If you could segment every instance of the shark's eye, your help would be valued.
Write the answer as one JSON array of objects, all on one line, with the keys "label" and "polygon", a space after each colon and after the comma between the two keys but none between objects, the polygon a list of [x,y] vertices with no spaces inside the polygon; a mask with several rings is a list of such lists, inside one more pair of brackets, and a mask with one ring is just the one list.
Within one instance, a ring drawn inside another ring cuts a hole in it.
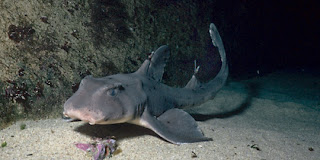
[{"label": "shark's eye", "polygon": [[110,96],[115,96],[122,90],[124,90],[124,87],[120,84],[122,83],[115,83],[115,84],[107,86],[106,87],[105,89],[107,90],[107,94]]},{"label": "shark's eye", "polygon": [[107,93],[109,96],[113,96],[117,95],[117,89],[115,88],[111,88],[113,89],[109,89],[107,92]]}]

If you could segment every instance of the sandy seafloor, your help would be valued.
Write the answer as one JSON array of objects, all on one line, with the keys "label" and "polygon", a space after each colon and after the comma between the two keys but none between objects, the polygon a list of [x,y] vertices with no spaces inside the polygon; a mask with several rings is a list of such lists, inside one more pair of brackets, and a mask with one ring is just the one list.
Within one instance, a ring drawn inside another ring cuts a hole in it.
[{"label": "sandy seafloor", "polygon": [[[91,159],[85,152],[75,147],[74,142],[90,142],[92,136],[102,137],[107,136],[116,136],[120,152],[110,159],[168,159],[210,159],[217,160],[221,159],[268,160],[290,159],[320,160],[320,76],[306,72],[278,72],[244,81],[230,82],[217,94],[216,98],[188,111],[197,113],[212,114],[215,118],[200,117],[198,124],[207,137],[211,137],[214,141],[179,145],[173,145],[161,139],[148,129],[128,124],[101,126],[92,126],[79,122],[67,123],[61,119],[50,119],[34,121],[20,121],[0,131],[1,142],[6,141],[8,146],[0,149],[0,159],[6,160],[17,159],[69,159],[80,160]],[[26,129],[20,130],[20,123],[26,123]],[[193,152],[197,156],[192,158]]]}]

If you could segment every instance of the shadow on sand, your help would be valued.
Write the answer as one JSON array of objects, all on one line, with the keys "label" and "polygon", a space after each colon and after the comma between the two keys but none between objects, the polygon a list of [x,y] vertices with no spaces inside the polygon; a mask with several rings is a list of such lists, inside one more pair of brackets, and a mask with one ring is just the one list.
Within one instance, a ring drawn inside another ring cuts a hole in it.
[{"label": "shadow on sand", "polygon": [[76,127],[75,131],[88,136],[90,137],[103,138],[115,136],[115,137],[118,141],[124,139],[137,137],[145,135],[149,135],[160,138],[159,136],[149,129],[139,126],[133,124],[125,123],[118,124],[104,125],[91,125],[87,123]]},{"label": "shadow on sand", "polygon": [[231,117],[235,115],[238,115],[242,113],[251,106],[252,98],[258,96],[259,84],[255,83],[248,83],[246,87],[248,92],[246,99],[236,108],[232,110],[225,112],[211,114],[207,115],[195,113],[190,115],[197,121],[205,121],[210,119],[219,118],[224,118]]}]

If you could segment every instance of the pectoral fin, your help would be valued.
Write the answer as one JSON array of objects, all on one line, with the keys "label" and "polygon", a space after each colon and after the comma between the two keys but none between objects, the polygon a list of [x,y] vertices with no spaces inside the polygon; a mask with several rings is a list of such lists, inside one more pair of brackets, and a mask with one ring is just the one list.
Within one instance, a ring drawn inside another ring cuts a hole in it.
[{"label": "pectoral fin", "polygon": [[159,117],[155,117],[150,114],[146,109],[143,114],[140,121],[140,125],[141,125],[150,129],[157,133],[159,136],[170,142],[175,144],[188,143],[189,143],[212,140],[211,138],[208,138],[203,135],[196,122],[188,113],[180,109],[171,109],[165,112],[161,115]]}]

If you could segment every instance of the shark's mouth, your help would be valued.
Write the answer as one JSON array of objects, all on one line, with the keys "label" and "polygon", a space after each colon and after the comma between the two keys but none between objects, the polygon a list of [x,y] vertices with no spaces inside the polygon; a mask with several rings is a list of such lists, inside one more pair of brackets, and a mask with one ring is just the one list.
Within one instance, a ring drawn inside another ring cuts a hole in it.
[{"label": "shark's mouth", "polygon": [[67,119],[65,120],[69,122],[78,121],[82,121],[87,122],[91,125],[98,124],[102,121],[103,121],[103,120],[99,118],[95,118],[95,116],[91,116],[93,115],[87,113],[87,112],[75,110],[71,110],[67,111],[64,111],[63,114],[65,118],[63,119]]},{"label": "shark's mouth", "polygon": [[67,122],[71,122],[82,121],[79,119],[74,119],[67,116],[63,113],[62,119]]},{"label": "shark's mouth", "polygon": [[[63,120],[64,119],[68,122],[80,121],[87,122],[91,125],[100,124],[108,124],[123,123],[127,121],[128,119],[124,117],[119,119],[108,119],[104,118],[101,116],[95,116],[87,113],[83,111],[73,110],[66,112],[65,110],[63,113],[64,118],[63,116]],[[101,118],[98,118],[99,117]]]}]

